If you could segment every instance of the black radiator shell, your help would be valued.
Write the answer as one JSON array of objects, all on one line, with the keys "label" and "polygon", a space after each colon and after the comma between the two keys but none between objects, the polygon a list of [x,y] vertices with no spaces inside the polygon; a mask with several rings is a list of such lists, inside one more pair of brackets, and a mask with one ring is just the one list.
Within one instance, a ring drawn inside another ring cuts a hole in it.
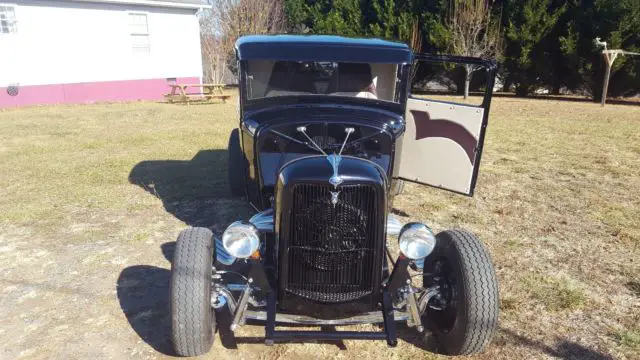
[{"label": "black radiator shell", "polygon": [[[295,160],[283,166],[280,170],[275,191],[275,240],[277,260],[278,303],[280,310],[297,313],[303,313],[320,317],[334,318],[364,311],[376,310],[380,299],[386,232],[386,220],[388,183],[384,170],[376,164],[368,160],[344,155],[339,165],[338,174],[344,181],[336,188],[328,182],[333,173],[333,168],[325,155],[318,155]],[[366,218],[370,225],[362,229],[367,235],[366,244],[371,256],[362,261],[358,269],[361,274],[363,266],[371,266],[366,278],[367,291],[360,296],[342,299],[338,296],[327,296],[327,301],[289,291],[289,279],[292,273],[303,269],[290,269],[289,252],[300,249],[292,246],[294,242],[291,236],[294,206],[295,188],[318,188],[323,197],[330,191],[343,191],[345,196],[349,197],[349,192],[359,191],[363,194],[370,194],[373,198],[358,203],[364,212],[368,211]]]}]

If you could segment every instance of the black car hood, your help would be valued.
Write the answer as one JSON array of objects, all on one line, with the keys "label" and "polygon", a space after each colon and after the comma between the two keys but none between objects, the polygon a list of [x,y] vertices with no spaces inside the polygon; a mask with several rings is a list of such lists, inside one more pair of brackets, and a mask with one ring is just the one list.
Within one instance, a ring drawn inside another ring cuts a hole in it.
[{"label": "black car hood", "polygon": [[357,101],[347,98],[335,98],[342,101],[328,103],[325,99],[321,99],[325,101],[314,102],[314,97],[310,97],[303,102],[292,101],[297,98],[284,97],[284,99],[270,101],[261,106],[253,106],[245,110],[243,118],[252,120],[261,124],[282,121],[290,121],[314,119],[315,120],[323,121],[329,118],[340,118],[358,120],[363,121],[384,123],[392,120],[401,121],[403,117],[403,110],[400,104],[370,101],[371,103],[356,99]]}]

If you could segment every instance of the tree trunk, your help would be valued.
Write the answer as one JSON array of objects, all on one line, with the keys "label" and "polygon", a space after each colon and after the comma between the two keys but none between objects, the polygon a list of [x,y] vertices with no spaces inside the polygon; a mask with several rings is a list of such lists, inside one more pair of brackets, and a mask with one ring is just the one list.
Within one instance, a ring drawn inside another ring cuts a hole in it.
[{"label": "tree trunk", "polygon": [[529,95],[529,86],[524,84],[518,84],[516,87],[515,92],[517,97],[525,97]]},{"label": "tree trunk", "polygon": [[470,83],[473,71],[473,70],[469,65],[465,65],[465,75],[464,94],[464,100],[468,99]]},{"label": "tree trunk", "polygon": [[512,81],[511,77],[507,75],[507,76],[504,77],[503,83],[502,92],[510,92],[512,83]]},{"label": "tree trunk", "polygon": [[208,80],[211,80],[211,82],[215,82],[216,76],[216,72],[215,67],[212,61],[211,60],[210,65]]},{"label": "tree trunk", "polygon": [[466,77],[465,80],[464,94],[464,98],[465,100],[468,99],[469,93],[470,80],[469,77]]}]

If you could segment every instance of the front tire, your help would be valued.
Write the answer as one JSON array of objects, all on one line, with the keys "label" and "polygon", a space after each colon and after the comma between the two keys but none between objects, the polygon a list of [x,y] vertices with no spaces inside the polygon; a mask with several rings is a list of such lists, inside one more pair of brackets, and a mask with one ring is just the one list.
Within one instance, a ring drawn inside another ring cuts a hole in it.
[{"label": "front tire", "polygon": [[216,323],[215,314],[211,306],[211,286],[213,253],[212,246],[212,232],[205,228],[189,228],[182,231],[178,237],[173,258],[171,270],[170,297],[172,328],[172,339],[175,352],[181,356],[195,356],[204,354],[209,351],[213,343]]},{"label": "front tire", "polygon": [[487,250],[476,236],[466,230],[450,230],[439,233],[436,237],[437,243],[433,253],[425,259],[424,270],[424,288],[438,286],[440,294],[430,300],[423,316],[423,323],[432,329],[442,353],[450,355],[468,355],[482,352],[491,340],[497,328],[499,309],[498,285],[494,268]]}]

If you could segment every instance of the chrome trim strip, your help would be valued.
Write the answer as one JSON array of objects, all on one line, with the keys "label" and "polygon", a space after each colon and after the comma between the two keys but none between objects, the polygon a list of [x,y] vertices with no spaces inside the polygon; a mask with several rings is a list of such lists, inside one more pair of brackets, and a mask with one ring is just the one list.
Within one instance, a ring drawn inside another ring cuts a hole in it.
[{"label": "chrome trim strip", "polygon": [[[375,311],[362,314],[347,318],[339,319],[319,319],[303,315],[299,315],[276,313],[276,322],[294,324],[319,325],[348,325],[365,324],[384,323],[383,316],[381,311]],[[261,311],[247,310],[245,313],[245,319],[248,319],[262,321],[266,321],[266,311]],[[394,319],[397,321],[405,321],[410,318],[410,314],[408,312],[396,311],[394,313]]]},{"label": "chrome trim strip", "polygon": [[423,315],[425,312],[427,308],[429,300],[433,297],[439,294],[439,288],[438,286],[434,286],[427,289],[423,292],[418,301],[418,309],[420,314]]},{"label": "chrome trim strip", "polygon": [[330,177],[329,182],[334,188],[334,190],[338,188],[336,187],[341,184],[344,180],[340,176],[338,172],[338,170],[342,157],[339,155],[333,154],[326,157],[328,161],[331,165],[333,170],[333,175]]},{"label": "chrome trim strip", "polygon": [[252,288],[251,290],[252,279],[250,278],[246,285],[244,290],[242,294],[233,317],[233,320],[230,326],[230,331],[236,331],[237,327],[245,323],[245,317],[244,315],[247,308],[248,303],[251,296]]},{"label": "chrome trim strip", "polygon": [[[216,285],[213,290],[212,295],[212,307],[217,309],[221,308],[225,304],[227,304],[229,310],[232,314],[235,313],[237,306],[235,299],[229,290],[225,286]],[[219,298],[222,300],[219,305],[214,305],[213,302]]]},{"label": "chrome trim strip", "polygon": [[228,266],[232,265],[235,262],[236,258],[228,253],[224,247],[221,238],[214,236],[216,260],[221,263]]},{"label": "chrome trim strip", "polygon": [[387,218],[387,235],[398,236],[401,230],[404,225],[394,214],[389,214]]},{"label": "chrome trim strip", "polygon": [[[224,302],[230,304],[230,310],[231,314],[235,314],[236,300],[232,293],[233,292],[243,292],[246,288],[246,284],[228,283],[230,284],[216,284],[213,293],[212,291],[212,296],[218,296],[222,298]],[[257,300],[251,295],[248,300],[249,304],[255,307],[262,307],[266,306],[266,302]],[[253,290],[260,290],[256,287],[253,287]],[[216,309],[221,307],[217,307],[212,305]]]},{"label": "chrome trim strip", "polygon": [[263,211],[256,214],[249,219],[249,222],[253,224],[260,232],[270,233],[274,231],[274,210],[271,208]]},{"label": "chrome trim strip", "polygon": [[407,302],[407,306],[409,309],[410,317],[407,321],[407,325],[411,327],[415,327],[418,332],[423,332],[424,328],[418,306],[415,292],[408,279],[409,284],[408,285]]}]

